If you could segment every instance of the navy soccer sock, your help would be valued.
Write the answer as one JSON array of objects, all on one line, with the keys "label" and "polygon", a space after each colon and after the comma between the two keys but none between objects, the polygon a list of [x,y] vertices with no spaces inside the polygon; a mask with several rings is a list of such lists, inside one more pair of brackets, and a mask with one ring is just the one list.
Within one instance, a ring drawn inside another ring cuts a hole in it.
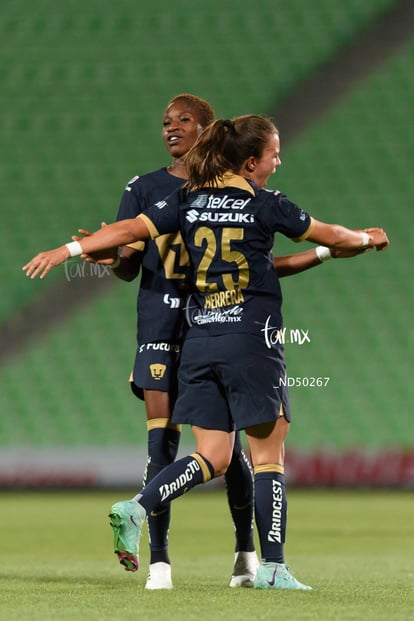
[{"label": "navy soccer sock", "polygon": [[254,486],[252,470],[243,450],[240,439],[240,433],[236,432],[235,443],[231,462],[224,477],[228,501],[235,529],[236,542],[235,547],[235,551],[254,551],[254,533],[253,529],[254,509]]},{"label": "navy soccer sock", "polygon": [[182,495],[197,485],[208,481],[214,477],[214,469],[210,462],[198,453],[184,457],[164,468],[134,499],[144,507],[148,514],[157,507],[162,507],[176,498]]},{"label": "navy soccer sock", "polygon": [[[168,419],[164,418],[147,420],[148,438],[148,458],[143,482],[145,486],[167,466],[174,461],[177,454],[180,436],[180,426],[172,424]],[[156,507],[148,514],[148,524],[150,548],[150,563],[163,562],[169,563],[168,548],[168,539],[170,520],[170,503],[166,503],[163,507]]]},{"label": "navy soccer sock", "polygon": [[267,464],[254,467],[255,483],[255,518],[260,540],[262,560],[270,562],[284,563],[284,547],[287,517],[287,504],[285,484],[284,467],[278,464]]}]

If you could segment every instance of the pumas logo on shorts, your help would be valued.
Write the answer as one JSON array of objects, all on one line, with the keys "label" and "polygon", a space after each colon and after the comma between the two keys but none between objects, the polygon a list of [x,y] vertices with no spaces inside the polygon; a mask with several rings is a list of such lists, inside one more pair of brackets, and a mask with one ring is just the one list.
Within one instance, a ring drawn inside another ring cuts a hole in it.
[{"label": "pumas logo on shorts", "polygon": [[156,380],[160,380],[164,377],[166,369],[167,369],[166,365],[157,363],[149,365],[149,367],[152,378]]}]

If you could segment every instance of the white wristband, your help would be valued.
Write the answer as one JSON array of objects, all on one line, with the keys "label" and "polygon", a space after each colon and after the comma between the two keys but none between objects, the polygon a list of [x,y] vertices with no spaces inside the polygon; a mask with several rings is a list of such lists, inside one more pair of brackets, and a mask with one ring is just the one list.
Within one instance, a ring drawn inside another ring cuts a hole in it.
[{"label": "white wristband", "polygon": [[70,257],[80,256],[83,252],[82,248],[79,242],[78,241],[74,241],[64,245],[68,248],[70,255]]},{"label": "white wristband", "polygon": [[361,244],[361,248],[365,248],[369,246],[370,242],[370,238],[369,234],[365,232],[361,232],[362,243]]},{"label": "white wristband", "polygon": [[317,257],[321,262],[324,262],[332,258],[332,254],[330,248],[322,246],[318,246],[315,248]]}]

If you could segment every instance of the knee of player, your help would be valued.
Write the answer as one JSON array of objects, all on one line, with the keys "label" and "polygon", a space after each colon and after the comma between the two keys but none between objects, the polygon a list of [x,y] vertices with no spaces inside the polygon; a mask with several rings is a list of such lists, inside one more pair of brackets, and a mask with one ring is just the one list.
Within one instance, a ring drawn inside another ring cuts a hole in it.
[{"label": "knee of player", "polygon": [[221,476],[225,474],[230,464],[231,459],[224,459],[220,460],[215,462],[217,463],[214,463],[214,476],[217,477]]},{"label": "knee of player", "polygon": [[203,461],[208,466],[208,471],[206,470],[204,479],[207,480],[210,478],[216,478],[225,474],[229,466],[230,462],[230,458],[227,457],[227,455],[221,455],[219,454],[207,456],[204,452],[203,454],[199,453],[200,457],[202,456]]}]

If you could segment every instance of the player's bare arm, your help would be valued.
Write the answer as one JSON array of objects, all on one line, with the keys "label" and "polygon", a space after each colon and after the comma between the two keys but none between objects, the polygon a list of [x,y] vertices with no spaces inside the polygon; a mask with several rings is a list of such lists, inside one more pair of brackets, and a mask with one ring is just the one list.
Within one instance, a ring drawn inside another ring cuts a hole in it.
[{"label": "player's bare arm", "polygon": [[[39,276],[43,278],[55,267],[61,264],[72,256],[78,256],[82,254],[91,254],[102,250],[119,247],[136,241],[148,239],[150,234],[146,224],[141,218],[135,219],[123,220],[104,227],[89,236],[82,238],[81,242],[76,241],[49,251],[41,252],[28,262],[22,269],[32,278]],[[75,251],[71,244],[79,244]]]},{"label": "player's bare arm", "polygon": [[333,248],[338,250],[342,249],[375,248],[377,251],[384,250],[388,247],[389,241],[387,236],[383,229],[374,227],[372,228],[357,230],[352,230],[340,225],[326,223],[313,219],[311,231],[306,238],[309,241]]},{"label": "player's bare arm", "polygon": [[317,248],[311,249],[303,252],[295,253],[291,255],[279,256],[274,257],[274,265],[277,270],[279,278],[290,276],[297,274],[322,264],[326,259],[338,259],[351,258],[369,252],[372,248],[341,249],[329,248],[325,246],[320,246]]},{"label": "player's bare arm", "polygon": [[[120,248],[113,248],[95,253],[87,254],[85,253],[80,256],[87,262],[97,264],[108,265],[111,269],[113,274],[123,281],[131,282],[137,277],[140,272],[142,256],[142,253],[134,248],[127,246]],[[73,235],[71,240],[80,242],[85,237],[92,235],[92,233],[85,229],[79,229],[80,235]],[[104,222],[101,222],[101,229],[108,225]]]}]

